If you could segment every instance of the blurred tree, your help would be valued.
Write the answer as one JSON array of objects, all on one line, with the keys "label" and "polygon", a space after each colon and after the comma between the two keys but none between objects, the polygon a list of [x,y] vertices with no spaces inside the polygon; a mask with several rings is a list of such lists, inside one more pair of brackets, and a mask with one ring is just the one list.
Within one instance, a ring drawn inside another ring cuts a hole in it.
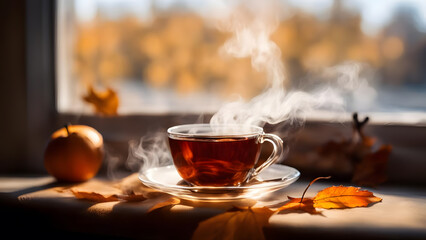
[{"label": "blurred tree", "polygon": [[[229,37],[227,33],[220,32],[204,17],[180,7],[175,9],[161,10],[153,6],[153,18],[148,21],[143,21],[127,14],[115,19],[109,19],[100,12],[92,22],[77,24],[75,32],[74,59],[75,76],[86,86],[93,83],[109,86],[112,82],[135,80],[141,81],[154,88],[175,90],[179,94],[214,91],[224,98],[237,94],[246,98],[250,98],[258,94],[266,85],[266,75],[253,70],[249,59],[224,58],[218,54],[218,50]],[[416,9],[401,7],[395,14],[389,25],[377,36],[370,36],[363,33],[361,26],[362,19],[360,13],[345,7],[342,0],[335,0],[325,20],[299,10],[290,17],[281,21],[271,37],[282,51],[282,59],[285,64],[288,78],[293,86],[297,86],[307,73],[335,65],[344,61],[352,60],[366,63],[381,71],[383,82],[400,84],[425,81],[424,54],[426,46],[425,41],[425,34],[416,27]]]}]

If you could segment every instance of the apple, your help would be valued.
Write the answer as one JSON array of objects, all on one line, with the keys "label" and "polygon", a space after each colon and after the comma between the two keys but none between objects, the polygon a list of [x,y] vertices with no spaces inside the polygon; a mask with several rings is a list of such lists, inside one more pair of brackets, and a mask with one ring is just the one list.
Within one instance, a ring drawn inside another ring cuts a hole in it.
[{"label": "apple", "polygon": [[94,177],[97,173],[102,165],[104,153],[103,150],[103,137],[98,131],[91,127],[84,125],[66,125],[66,126],[54,132],[51,137],[46,147],[44,155],[44,164],[47,172],[59,181],[70,182],[80,182],[88,180]]}]

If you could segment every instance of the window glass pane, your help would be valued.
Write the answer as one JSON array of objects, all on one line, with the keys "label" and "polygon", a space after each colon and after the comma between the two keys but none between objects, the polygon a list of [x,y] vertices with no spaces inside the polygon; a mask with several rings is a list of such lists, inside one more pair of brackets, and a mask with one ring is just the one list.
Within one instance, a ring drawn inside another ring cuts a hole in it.
[{"label": "window glass pane", "polygon": [[[118,114],[199,113],[211,113],[217,111],[224,103],[241,98],[248,101],[273,85],[270,80],[276,72],[268,71],[269,67],[256,67],[256,61],[263,58],[267,63],[269,55],[262,55],[262,48],[240,48],[237,53],[226,47],[230,40],[251,37],[245,30],[239,31],[227,20],[242,17],[237,23],[251,27],[256,27],[257,22],[251,19],[262,6],[243,4],[238,1],[192,1],[188,0],[136,1],[110,1],[60,0],[58,4],[58,84],[58,108],[60,112],[93,113],[92,107],[83,100],[89,86],[102,90],[110,87],[116,91],[120,101]],[[300,89],[312,93],[311,89],[318,89],[356,77],[356,86],[350,86],[350,92],[341,95],[346,104],[345,111],[386,112],[425,112],[426,105],[426,1],[380,0],[376,1],[362,0],[335,1],[331,0],[289,0],[285,1],[265,1],[264,5],[272,4],[274,10],[273,19],[266,24],[260,21],[258,31],[275,44],[265,46],[279,49],[277,53],[284,68],[285,81],[282,86],[287,94]],[[258,44],[262,36],[254,36],[252,44]],[[342,79],[342,70],[346,74],[349,79]],[[342,64],[354,61],[358,64]]]}]

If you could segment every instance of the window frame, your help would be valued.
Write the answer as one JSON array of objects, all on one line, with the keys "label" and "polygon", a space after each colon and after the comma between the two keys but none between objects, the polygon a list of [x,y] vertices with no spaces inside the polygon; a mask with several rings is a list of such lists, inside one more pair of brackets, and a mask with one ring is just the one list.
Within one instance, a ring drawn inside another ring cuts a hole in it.
[{"label": "window frame", "polygon": [[[110,117],[101,117],[94,115],[80,115],[65,113],[59,113],[57,109],[56,80],[58,76],[56,59],[58,55],[57,49],[58,45],[56,37],[56,14],[57,0],[26,0],[27,45],[27,91],[28,117],[27,160],[25,164],[28,170],[38,172],[45,172],[42,162],[44,147],[52,132],[67,123],[89,125],[97,129],[103,134],[107,147],[115,147],[120,156],[126,159],[128,150],[128,141],[135,139],[139,139],[149,133],[158,130],[164,130],[168,127],[179,124],[201,122],[205,122],[212,116],[207,114],[202,118],[195,114],[172,114],[160,115],[138,114]],[[393,148],[394,155],[390,160],[389,174],[394,182],[414,182],[426,184],[426,178],[421,170],[426,168],[426,162],[422,156],[426,156],[426,124],[398,123],[373,122],[366,126],[366,134],[374,136],[381,142],[391,144]],[[334,117],[328,117],[321,119],[307,119],[303,127],[296,131],[302,134],[302,138],[297,133],[290,140],[302,147],[306,144],[321,144],[325,139],[318,139],[319,136],[329,136],[337,137],[350,136],[351,128],[350,116],[342,120],[335,119],[331,122],[326,120]],[[286,140],[289,128],[267,126],[265,131],[274,131]],[[375,116],[369,113],[370,118]]]},{"label": "window frame", "polygon": [[55,12],[56,2],[53,0],[26,0],[26,63],[26,78],[27,85],[26,89],[27,117],[27,156],[23,168],[29,171],[34,171],[39,172],[44,170],[42,162],[45,145],[50,133],[54,129],[53,124],[56,113],[55,111],[56,107],[55,102],[56,97],[55,90],[55,52],[56,46],[54,38],[55,34]]}]

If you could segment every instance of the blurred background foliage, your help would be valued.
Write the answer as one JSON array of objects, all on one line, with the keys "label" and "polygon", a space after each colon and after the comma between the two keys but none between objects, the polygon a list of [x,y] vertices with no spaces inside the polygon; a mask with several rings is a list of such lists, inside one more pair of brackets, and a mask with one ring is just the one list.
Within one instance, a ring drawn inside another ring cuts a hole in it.
[{"label": "blurred background foliage", "polygon": [[[154,89],[168,89],[182,95],[186,95],[196,92],[213,92],[221,98],[226,99],[235,94],[248,99],[260,93],[265,87],[267,83],[265,74],[252,69],[250,59],[246,58],[239,59],[222,56],[219,52],[220,47],[230,37],[230,33],[222,32],[207,18],[198,12],[189,10],[180,4],[166,9],[156,8],[154,0],[150,8],[150,17],[143,20],[134,14],[125,12],[117,17],[110,17],[99,8],[93,18],[87,21],[76,21],[73,26],[72,53],[72,79],[84,87],[91,84],[107,86],[127,81],[141,81],[148,87]],[[299,80],[311,72],[347,61],[357,61],[368,64],[375,70],[374,86],[394,86],[399,87],[419,84],[426,90],[426,33],[419,29],[414,7],[401,5],[393,14],[391,19],[374,34],[366,34],[362,28],[362,16],[359,12],[344,5],[343,1],[335,0],[324,18],[302,9],[295,9],[291,14],[281,19],[271,38],[279,47],[290,85],[297,85]],[[283,3],[283,13],[287,6]]]}]

